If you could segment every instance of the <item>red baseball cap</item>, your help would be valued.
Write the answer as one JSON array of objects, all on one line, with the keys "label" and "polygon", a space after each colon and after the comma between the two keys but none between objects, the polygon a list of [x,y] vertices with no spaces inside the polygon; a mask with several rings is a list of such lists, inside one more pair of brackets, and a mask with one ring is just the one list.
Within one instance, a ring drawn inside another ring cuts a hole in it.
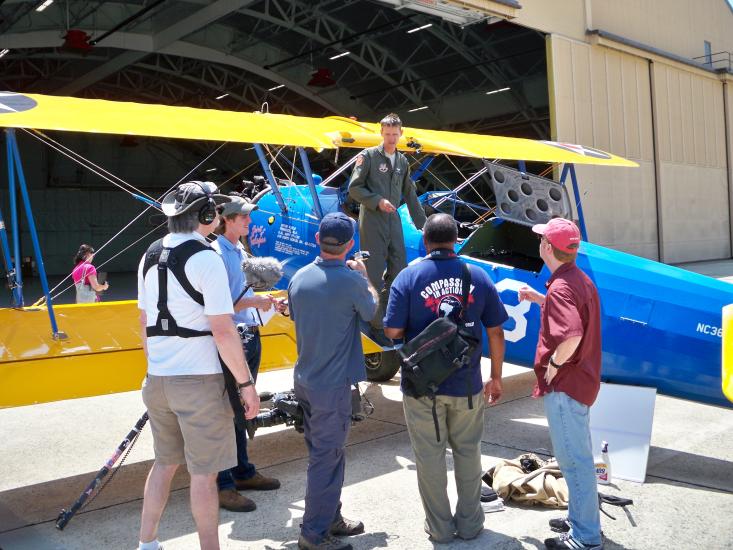
[{"label": "red baseball cap", "polygon": [[569,220],[562,218],[555,218],[550,220],[547,224],[538,224],[531,227],[534,232],[544,236],[555,248],[567,253],[572,253],[577,251],[580,243],[580,232],[576,224]]}]

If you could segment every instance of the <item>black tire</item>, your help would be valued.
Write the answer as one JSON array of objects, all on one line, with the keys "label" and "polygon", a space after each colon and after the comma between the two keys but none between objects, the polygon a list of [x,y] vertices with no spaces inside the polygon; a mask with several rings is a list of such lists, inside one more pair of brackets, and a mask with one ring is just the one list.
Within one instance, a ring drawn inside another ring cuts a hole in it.
[{"label": "black tire", "polygon": [[399,359],[396,351],[389,351],[365,355],[365,361],[367,376],[367,380],[374,382],[381,382],[391,380],[400,368]]}]

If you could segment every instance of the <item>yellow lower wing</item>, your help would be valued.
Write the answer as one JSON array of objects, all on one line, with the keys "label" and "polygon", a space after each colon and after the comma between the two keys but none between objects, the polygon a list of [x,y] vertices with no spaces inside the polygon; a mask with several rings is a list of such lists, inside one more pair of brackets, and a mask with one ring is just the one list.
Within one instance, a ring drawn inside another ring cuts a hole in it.
[{"label": "yellow lower wing", "polygon": [[[89,99],[0,92],[0,127],[7,127],[176,138],[230,142],[260,143],[318,148],[361,147],[378,144],[381,140],[379,124],[358,122],[344,117],[319,118],[272,114],[263,114]],[[403,150],[481,158],[622,166],[638,166],[635,162],[595,149],[576,145],[514,138],[422,129],[405,127],[399,147]]]},{"label": "yellow lower wing", "polygon": [[[0,408],[10,407],[136,390],[140,388],[146,371],[146,362],[141,346],[138,309],[136,300],[95,304],[61,305],[54,308],[59,326],[69,337],[64,340],[53,340],[46,308],[0,309]],[[297,356],[293,323],[285,317],[276,314],[262,330],[263,351],[260,372],[293,367]],[[379,347],[365,337],[361,337],[365,353],[381,352]]]}]

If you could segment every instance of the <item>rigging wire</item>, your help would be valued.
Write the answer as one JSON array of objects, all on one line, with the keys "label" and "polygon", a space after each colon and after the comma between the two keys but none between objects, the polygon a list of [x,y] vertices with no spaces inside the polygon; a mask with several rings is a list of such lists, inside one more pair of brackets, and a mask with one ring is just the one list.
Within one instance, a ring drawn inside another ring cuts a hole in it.
[{"label": "rigging wire", "polygon": [[[325,187],[333,180],[343,172],[348,169],[351,165],[355,163],[359,155],[355,155],[344,164],[338,168],[332,173],[322,181],[321,185]],[[338,154],[339,149],[337,149]]]},{"label": "rigging wire", "polygon": [[[44,139],[50,142],[92,166],[125,185],[129,187],[137,193],[146,197],[151,200],[155,200],[153,197],[142,190],[137,188],[133,185],[78,153],[67,147],[61,143],[55,140],[46,134],[38,130],[32,130],[32,132],[40,136]],[[77,159],[72,159],[79,163],[82,163]],[[27,133],[29,133],[27,129],[22,129]]]},{"label": "rigging wire", "polygon": [[[444,155],[447,160],[451,163],[454,168],[461,176],[464,180],[464,183],[468,183],[469,186],[472,189],[485,205],[487,208],[491,209],[492,207],[471,183],[469,183],[472,180],[467,179],[448,155]],[[484,169],[480,171],[480,175],[484,173],[488,170]],[[475,176],[472,178],[475,179]]]},{"label": "rigging wire", "polygon": [[[156,202],[160,202],[160,200],[174,188],[186,179],[213,156],[223,147],[230,142],[224,142],[182,177],[158,198]],[[96,249],[95,253],[97,254],[111,243],[115,239],[152,208],[153,206],[149,205],[130,221],[112,237],[105,242],[102,246]],[[57,289],[68,279],[73,275],[70,273],[65,277],[48,293],[52,293]],[[67,290],[72,287],[68,287],[61,292],[57,294],[54,298]]]},{"label": "rigging wire", "polygon": [[[103,168],[99,167],[90,161],[72,151],[73,154],[68,153],[59,147],[46,141],[38,135],[23,128],[22,130],[50,148],[55,150],[64,156],[77,163],[103,179],[109,182],[129,194],[134,195],[131,191],[91,166],[94,166],[106,172]],[[130,184],[119,178],[118,179],[136,191],[141,194],[145,194]],[[72,156],[77,155],[81,160]],[[147,196],[152,200],[154,200],[148,194]],[[86,162],[90,164],[85,164]]]},{"label": "rigging wire", "polygon": [[[277,158],[282,152],[285,148],[285,146],[280,147],[276,154],[274,156],[268,147],[265,143],[264,147],[267,153],[272,157],[272,161],[270,161],[270,169],[272,169],[272,163],[274,162],[283,174],[283,175],[287,177],[287,172],[278,161]],[[301,189],[292,181],[292,174],[291,178],[288,182],[288,186],[294,186],[299,199],[306,203],[307,203],[307,200]],[[297,150],[294,150],[294,161],[297,154]],[[293,168],[296,166],[293,162]],[[274,173],[273,176],[274,179]]]},{"label": "rigging wire", "polygon": [[[293,148],[293,159],[291,163],[292,170],[291,171],[289,181],[293,182],[294,172],[295,174],[296,165],[295,163],[297,159],[297,148]],[[306,180],[308,179],[306,174]]]},{"label": "rigging wire", "polygon": [[[147,237],[167,224],[167,220],[166,220],[138,239],[98,266],[100,268],[113,260],[128,250]],[[72,283],[64,289],[52,297],[53,301],[54,300],[68,290],[74,287],[76,283]],[[42,304],[45,300],[45,295],[37,302],[33,305],[38,305]],[[62,283],[59,283],[56,288]]]},{"label": "rigging wire", "polygon": [[[426,168],[426,172],[430,174],[434,179],[448,191],[454,191],[454,188],[452,188],[446,183],[429,168]],[[473,208],[467,203],[466,206],[472,213],[478,217],[481,215]],[[415,157],[411,157],[416,161]],[[428,190],[428,195],[430,192]]]},{"label": "rigging wire", "polygon": [[548,167],[541,172],[540,172],[539,176],[541,177],[545,177],[554,169],[555,165],[554,163],[551,163]]}]

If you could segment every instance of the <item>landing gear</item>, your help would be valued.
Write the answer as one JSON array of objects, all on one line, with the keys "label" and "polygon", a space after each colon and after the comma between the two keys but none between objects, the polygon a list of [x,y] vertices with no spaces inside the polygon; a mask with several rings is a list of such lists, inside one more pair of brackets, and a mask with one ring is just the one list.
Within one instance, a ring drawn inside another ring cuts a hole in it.
[{"label": "landing gear", "polygon": [[367,380],[375,382],[381,382],[391,380],[399,369],[399,358],[397,352],[393,350],[384,352],[365,355],[365,363],[367,375]]}]

